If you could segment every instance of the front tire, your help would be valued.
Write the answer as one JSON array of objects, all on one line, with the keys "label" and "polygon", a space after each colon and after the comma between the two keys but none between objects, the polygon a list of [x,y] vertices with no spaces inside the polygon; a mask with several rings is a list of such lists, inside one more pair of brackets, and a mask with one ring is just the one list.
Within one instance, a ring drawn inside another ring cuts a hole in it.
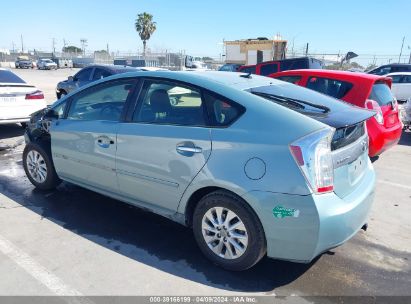
[{"label": "front tire", "polygon": [[211,193],[202,198],[195,209],[193,217],[193,230],[195,238],[203,254],[214,263],[219,266],[228,270],[236,271],[240,271],[248,269],[255,265],[266,254],[266,242],[263,228],[258,217],[247,203],[230,192],[220,190]]},{"label": "front tire", "polygon": [[43,190],[49,190],[53,189],[61,183],[61,181],[58,177],[53,164],[51,157],[51,151],[36,143],[28,143],[25,148],[23,152],[23,166],[26,174],[31,183],[37,188]]}]

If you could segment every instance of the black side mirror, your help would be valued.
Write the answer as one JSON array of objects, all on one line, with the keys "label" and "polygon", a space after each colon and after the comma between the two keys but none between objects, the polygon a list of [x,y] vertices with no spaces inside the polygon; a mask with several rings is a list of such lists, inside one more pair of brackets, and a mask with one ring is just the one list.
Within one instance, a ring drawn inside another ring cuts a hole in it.
[{"label": "black side mirror", "polygon": [[59,115],[55,110],[51,109],[50,109],[45,113],[46,114],[42,117],[50,120],[55,120],[59,119]]}]

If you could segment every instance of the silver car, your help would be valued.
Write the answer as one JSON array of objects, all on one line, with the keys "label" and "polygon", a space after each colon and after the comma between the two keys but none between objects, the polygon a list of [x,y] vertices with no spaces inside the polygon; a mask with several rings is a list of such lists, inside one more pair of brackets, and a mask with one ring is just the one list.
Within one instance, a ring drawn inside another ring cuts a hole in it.
[{"label": "silver car", "polygon": [[[61,99],[51,107],[33,115],[25,136],[27,144],[23,154],[23,165],[29,179],[35,187],[46,190],[53,189],[63,180],[159,214],[192,228],[200,249],[214,263],[230,270],[242,270],[253,267],[265,254],[272,258],[308,263],[321,253],[350,239],[366,222],[373,201],[375,173],[368,157],[368,140],[364,121],[375,114],[307,89],[261,76],[237,73],[205,72],[136,72],[112,76],[88,85]],[[164,238],[171,237],[164,232]]]}]

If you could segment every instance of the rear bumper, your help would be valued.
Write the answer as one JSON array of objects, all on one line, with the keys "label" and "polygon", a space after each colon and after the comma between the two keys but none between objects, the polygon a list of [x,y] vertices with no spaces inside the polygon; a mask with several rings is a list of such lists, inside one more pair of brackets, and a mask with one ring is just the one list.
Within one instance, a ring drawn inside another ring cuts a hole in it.
[{"label": "rear bumper", "polygon": [[[260,191],[251,191],[242,197],[252,206],[262,222],[267,242],[267,255],[272,258],[304,263],[308,263],[320,254],[345,242],[355,235],[367,221],[374,196],[375,174],[370,162],[367,171],[363,179],[353,192],[342,199],[334,193],[319,195],[309,195],[305,196],[284,194]],[[273,209],[277,206],[281,206],[289,210],[294,210],[294,215],[278,218],[273,215]]]},{"label": "rear bumper", "polygon": [[399,123],[394,126],[390,128],[387,128],[383,126],[378,124],[375,120],[371,119],[367,121],[367,126],[369,137],[370,142],[369,143],[369,156],[371,157],[376,156],[380,154],[391,147],[395,145],[399,142],[402,132],[402,125],[403,124]]}]

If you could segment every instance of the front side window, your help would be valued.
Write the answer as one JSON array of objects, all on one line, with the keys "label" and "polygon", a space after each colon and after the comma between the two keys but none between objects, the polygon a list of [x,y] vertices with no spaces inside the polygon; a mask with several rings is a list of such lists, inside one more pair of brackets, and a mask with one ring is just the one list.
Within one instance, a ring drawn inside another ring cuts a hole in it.
[{"label": "front side window", "polygon": [[278,70],[278,65],[273,63],[269,64],[265,64],[260,67],[260,74],[264,76],[266,76],[277,72]]},{"label": "front side window", "polygon": [[311,89],[316,91],[333,97],[339,99],[343,98],[352,88],[353,86],[351,83],[343,81],[333,79],[317,77],[309,77],[307,84],[307,88]]},{"label": "front side window", "polygon": [[92,68],[87,68],[80,71],[75,75],[75,79],[77,80],[84,81],[88,81],[90,79]]},{"label": "front side window", "polygon": [[195,88],[174,82],[164,81],[146,81],[139,101],[139,105],[133,116],[133,121],[142,123],[165,124],[191,126],[204,126],[206,122],[202,98],[200,90]]},{"label": "front side window", "polygon": [[106,77],[111,76],[111,74],[107,71],[103,69],[97,68],[96,67],[94,72],[93,79],[94,80],[99,80]]},{"label": "front side window", "polygon": [[381,75],[385,75],[392,72],[391,67],[389,66],[385,67],[378,68],[369,72],[370,74]]},{"label": "front side window", "polygon": [[55,113],[57,114],[59,119],[61,119],[63,117],[67,102],[63,102],[61,103],[56,106],[55,106],[52,108],[54,112]]},{"label": "front side window", "polygon": [[291,83],[296,84],[301,80],[301,76],[293,76],[289,75],[291,76],[284,76],[274,77],[279,80],[284,81]]},{"label": "front side window", "polygon": [[124,104],[131,95],[133,91],[135,81],[131,79],[122,80],[101,84],[87,89],[73,96],[69,112],[66,119],[77,120],[100,120],[119,121],[123,110]]}]

